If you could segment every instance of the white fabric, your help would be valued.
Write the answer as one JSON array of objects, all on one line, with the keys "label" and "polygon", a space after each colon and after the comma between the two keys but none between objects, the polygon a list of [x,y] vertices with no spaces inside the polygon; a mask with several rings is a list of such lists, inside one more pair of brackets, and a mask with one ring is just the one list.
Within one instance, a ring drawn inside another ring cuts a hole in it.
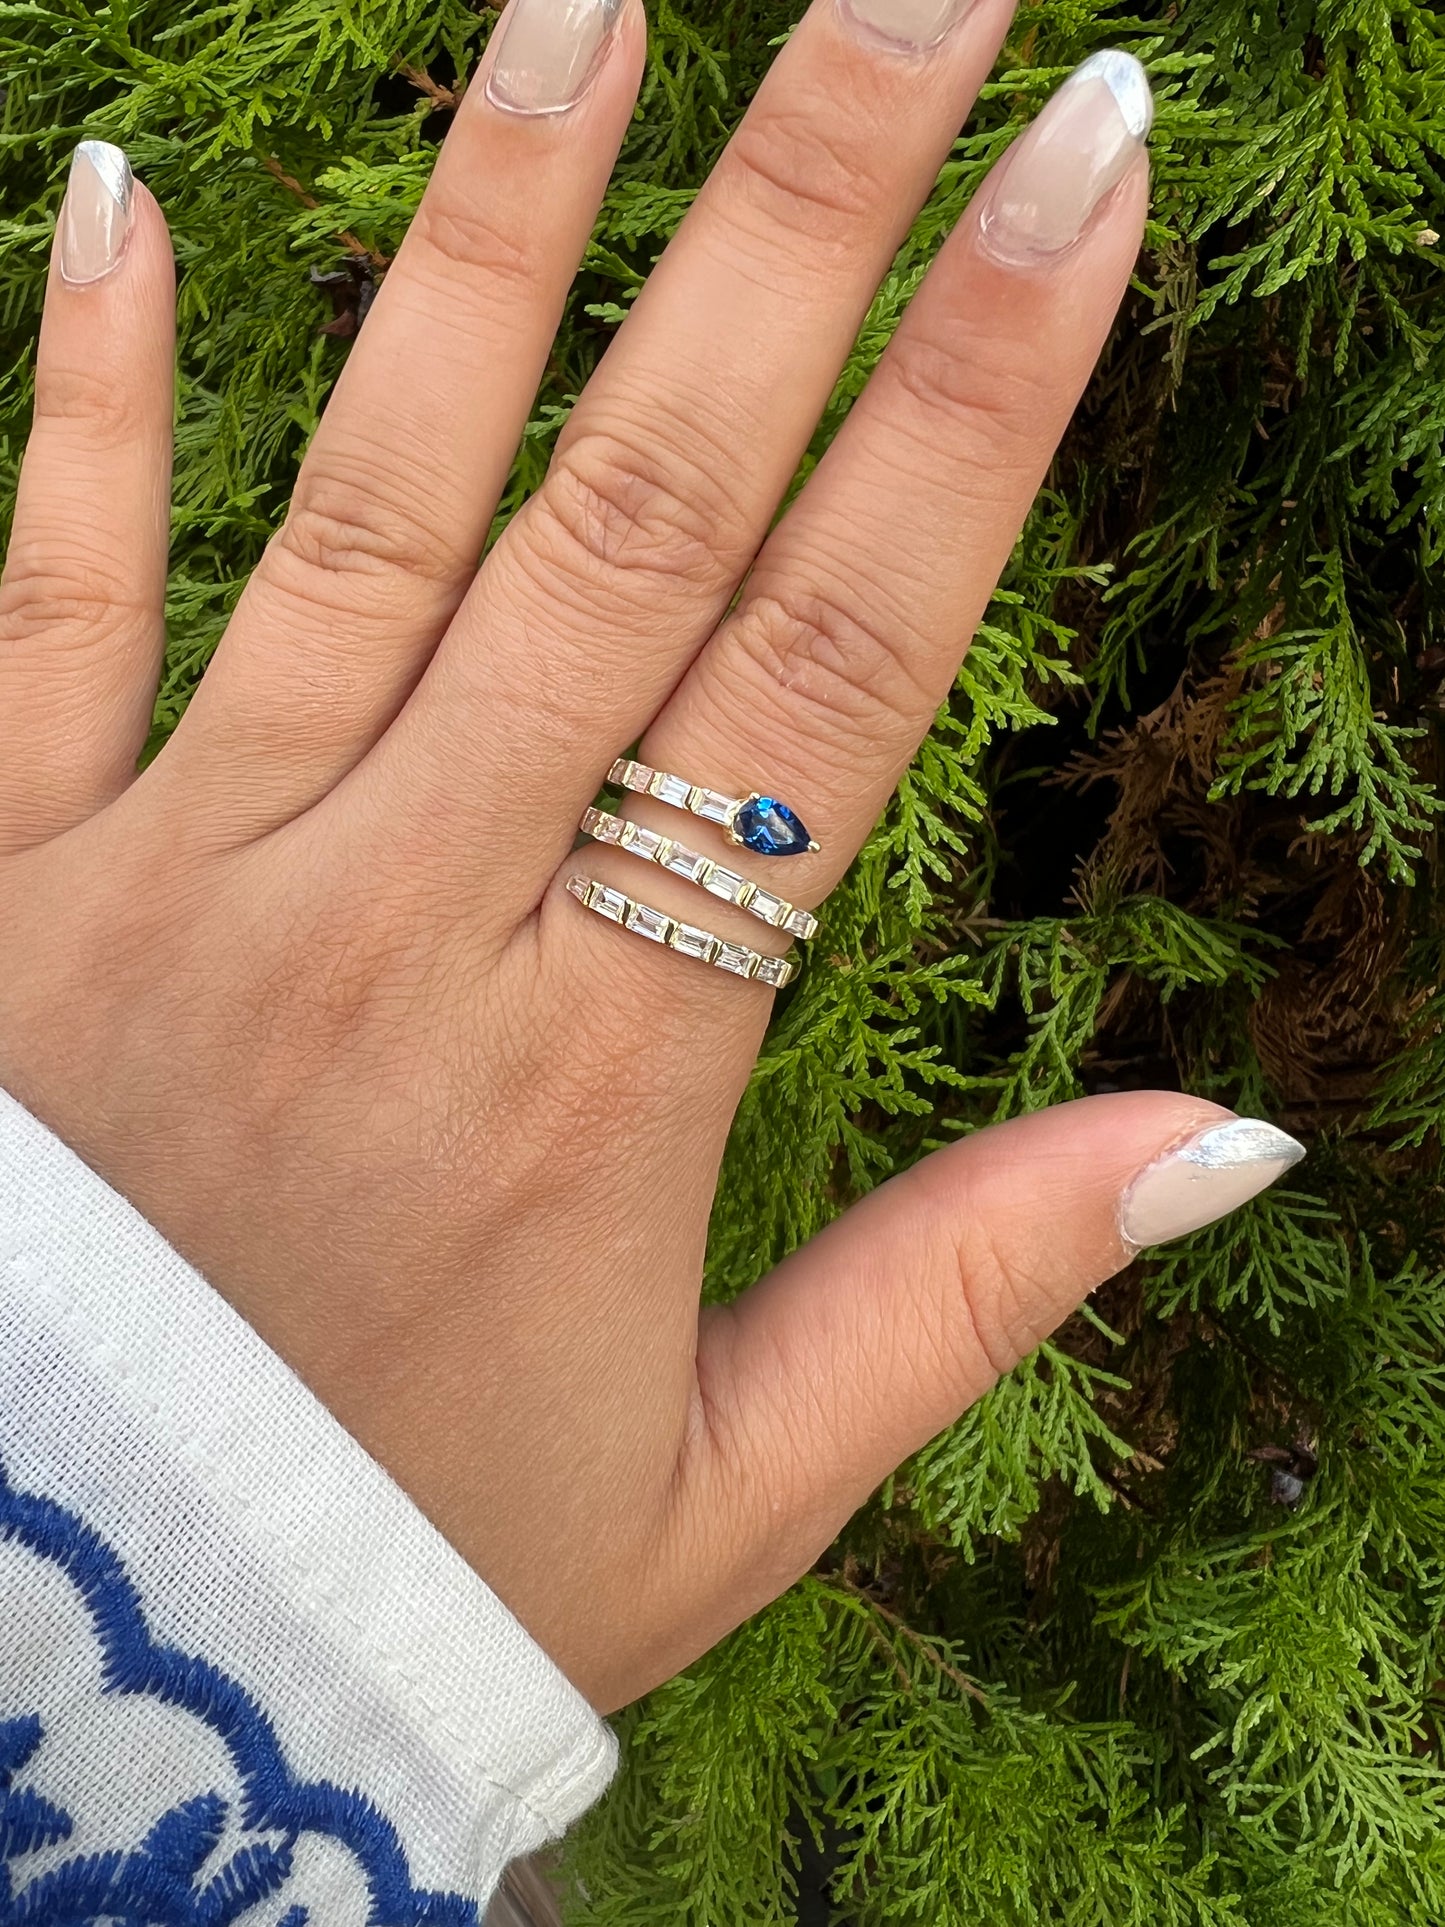
[{"label": "white fabric", "polygon": [[[473,1571],[260,1338],[133,1209],[22,1108],[0,1091],[0,1897],[7,1870],[14,1895],[81,1856],[138,1848],[166,1813],[208,1795],[210,1803],[171,1825],[169,1859],[152,1843],[134,1865],[139,1882],[182,1874],[197,1898],[250,1879],[260,1896],[221,1915],[257,1927],[361,1927],[366,1920],[475,1918],[507,1859],[557,1835],[605,1787],[616,1761],[612,1734]],[[7,1862],[6,1812],[27,1794],[64,1814],[62,1835],[13,1825]]]}]

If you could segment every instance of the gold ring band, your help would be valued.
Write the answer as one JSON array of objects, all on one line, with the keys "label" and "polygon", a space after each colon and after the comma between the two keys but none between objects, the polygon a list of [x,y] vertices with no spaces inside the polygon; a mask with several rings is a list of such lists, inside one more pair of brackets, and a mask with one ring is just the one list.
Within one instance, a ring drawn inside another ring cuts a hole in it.
[{"label": "gold ring band", "polygon": [[700,887],[721,900],[733,904],[772,926],[804,940],[813,937],[819,925],[813,913],[798,907],[699,853],[638,823],[590,806],[581,819],[581,829],[600,843],[620,847]]},{"label": "gold ring band", "polygon": [[574,873],[566,879],[566,890],[591,911],[638,935],[735,975],[781,988],[795,977],[799,966],[794,958],[765,955],[740,944],[732,943],[699,927],[688,924],[583,875]]}]

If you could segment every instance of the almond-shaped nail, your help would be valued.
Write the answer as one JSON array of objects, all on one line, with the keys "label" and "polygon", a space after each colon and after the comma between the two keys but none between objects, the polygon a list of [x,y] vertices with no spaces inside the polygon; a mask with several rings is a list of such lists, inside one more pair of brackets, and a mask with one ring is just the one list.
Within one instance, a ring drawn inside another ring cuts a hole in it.
[{"label": "almond-shaped nail", "polygon": [[622,0],[511,0],[500,24],[500,45],[486,83],[487,98],[496,105],[520,114],[545,115],[563,112],[581,101],[601,64],[621,10]]},{"label": "almond-shaped nail", "polygon": [[972,9],[975,0],[837,0],[841,18],[870,41],[904,53],[928,52],[939,45]]},{"label": "almond-shaped nail", "polygon": [[1238,1118],[1205,1129],[1163,1154],[1135,1177],[1122,1197],[1119,1220],[1121,1234],[1128,1245],[1138,1250],[1181,1237],[1228,1214],[1274,1182],[1305,1155],[1305,1148],[1289,1135],[1269,1123],[1247,1118]]},{"label": "almond-shaped nail", "polygon": [[78,286],[96,282],[111,272],[123,258],[133,213],[133,176],[123,149],[108,143],[86,139],[75,148],[58,222],[59,271],[67,283]]},{"label": "almond-shaped nail", "polygon": [[1027,265],[1062,254],[1083,236],[1097,208],[1132,168],[1143,149],[1153,120],[1152,94],[1142,65],[1122,50],[1104,50],[1085,61],[1065,81],[1008,153],[985,185],[978,223],[983,248],[1009,265]]}]

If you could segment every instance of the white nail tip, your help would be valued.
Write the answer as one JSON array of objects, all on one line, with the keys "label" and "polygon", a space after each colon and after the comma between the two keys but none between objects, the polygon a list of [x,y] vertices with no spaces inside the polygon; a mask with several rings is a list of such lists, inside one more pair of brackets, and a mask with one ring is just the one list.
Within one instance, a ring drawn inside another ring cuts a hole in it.
[{"label": "white nail tip", "polygon": [[1132,1181],[1121,1202],[1119,1224],[1124,1241],[1138,1250],[1177,1238],[1217,1220],[1258,1194],[1306,1155],[1304,1147],[1282,1130],[1262,1121],[1240,1118],[1207,1129],[1158,1158]]},{"label": "white nail tip", "polygon": [[87,162],[122,211],[128,211],[133,187],[133,177],[131,167],[123,150],[112,144],[94,140],[85,140],[76,145],[71,166],[82,159]]},{"label": "white nail tip", "polygon": [[1258,1162],[1284,1161],[1289,1166],[1305,1156],[1305,1147],[1276,1126],[1258,1120],[1238,1118],[1204,1131],[1172,1155],[1207,1169],[1220,1170]]},{"label": "white nail tip", "polygon": [[60,277],[75,288],[101,281],[115,269],[125,253],[133,218],[133,179],[127,158],[121,148],[102,141],[84,140],[75,148],[57,224],[56,244]]},{"label": "white nail tip", "polygon": [[1064,85],[1071,86],[1090,80],[1103,80],[1113,94],[1128,132],[1136,140],[1142,143],[1148,136],[1154,120],[1154,102],[1145,69],[1134,56],[1120,49],[1104,49],[1089,57],[1074,70]]}]

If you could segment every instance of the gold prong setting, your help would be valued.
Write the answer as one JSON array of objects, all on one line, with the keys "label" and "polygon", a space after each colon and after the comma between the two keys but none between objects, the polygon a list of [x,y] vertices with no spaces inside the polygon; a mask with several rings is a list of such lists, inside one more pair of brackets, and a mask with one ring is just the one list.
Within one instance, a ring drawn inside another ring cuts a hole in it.
[{"label": "gold prong setting", "polygon": [[[612,765],[607,780],[625,791],[644,795],[717,825],[732,845],[768,857],[785,857],[819,849],[794,811],[777,798],[753,791],[743,798],[731,797],[626,757]],[[682,842],[608,810],[590,806],[579,825],[586,835],[648,861],[791,936],[810,939],[819,928],[816,916]],[[564,887],[589,910],[637,935],[729,973],[780,988],[793,981],[800,967],[795,956],[775,957],[686,922],[585,875],[572,874]]]},{"label": "gold prong setting", "polygon": [[711,895],[745,910],[767,924],[807,941],[817,933],[818,920],[812,913],[793,904],[673,839],[662,837],[640,825],[596,807],[589,807],[582,818],[581,829],[599,843],[614,845],[656,863],[673,874],[699,885]]},{"label": "gold prong setting", "polygon": [[730,797],[628,758],[618,758],[609,770],[608,781],[626,790],[647,795],[718,825],[730,843],[768,857],[785,857],[821,849],[792,809],[779,799],[754,790],[742,797]]},{"label": "gold prong setting", "polygon": [[684,922],[579,873],[568,876],[565,887],[586,908],[642,937],[735,975],[781,989],[797,975],[797,959],[765,955],[740,944],[729,942],[699,927]]},{"label": "gold prong setting", "polygon": [[662,801],[720,825],[725,825],[741,806],[742,799],[733,799],[704,787],[690,784],[681,778],[622,757],[614,763],[607,777],[610,783],[635,793],[651,795]]}]

